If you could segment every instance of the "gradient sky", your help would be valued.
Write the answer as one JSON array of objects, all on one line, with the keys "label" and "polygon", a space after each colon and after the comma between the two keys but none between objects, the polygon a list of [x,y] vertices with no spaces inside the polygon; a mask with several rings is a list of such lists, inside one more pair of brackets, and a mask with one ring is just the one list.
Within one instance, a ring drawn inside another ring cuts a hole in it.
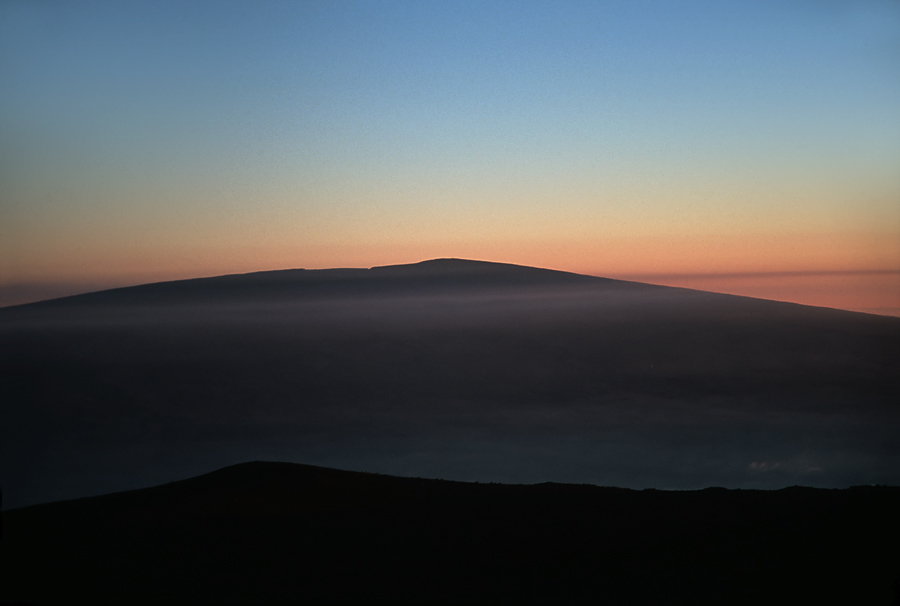
[{"label": "gradient sky", "polygon": [[35,2],[7,0],[0,11],[0,304],[104,286],[279,268],[363,267],[451,256],[509,262],[731,292],[833,306],[900,314],[900,3],[895,0],[811,0],[559,2]]}]

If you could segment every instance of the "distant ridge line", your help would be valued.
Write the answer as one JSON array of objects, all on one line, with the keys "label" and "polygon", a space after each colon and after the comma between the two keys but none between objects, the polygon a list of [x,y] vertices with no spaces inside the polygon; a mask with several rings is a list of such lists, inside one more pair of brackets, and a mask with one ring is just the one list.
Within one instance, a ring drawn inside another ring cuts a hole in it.
[{"label": "distant ridge line", "polygon": [[[594,495],[654,493],[696,495],[707,493],[735,494],[801,492],[805,493],[876,492],[891,492],[900,496],[900,486],[874,485],[851,486],[846,488],[820,488],[798,485],[772,489],[746,489],[715,486],[693,489],[630,488],[604,485],[550,481],[526,483],[483,482],[412,476],[405,476],[365,471],[359,471],[285,461],[261,461],[257,460],[234,464],[198,475],[158,485],[97,495],[36,504],[5,510],[3,513],[72,506],[81,507],[104,503],[137,504],[144,501],[154,506],[171,507],[164,502],[175,499],[180,503],[182,515],[194,509],[207,510],[218,502],[227,503],[226,494],[266,495],[286,506],[286,500],[302,498],[302,492],[310,489],[339,493],[344,497],[346,490],[360,491],[400,491],[392,496],[402,499],[420,496],[422,486],[443,487],[449,491],[461,491],[469,495],[474,491],[514,491],[522,495],[543,493]],[[182,503],[182,497],[195,495]],[[378,501],[362,507],[377,506]],[[243,509],[250,501],[238,505]],[[223,512],[232,508],[225,505]]]},{"label": "distant ridge line", "polygon": [[857,310],[846,310],[675,286],[661,285],[623,279],[595,276],[559,270],[507,263],[456,258],[437,258],[406,264],[375,266],[368,268],[340,268],[318,269],[292,268],[173,280],[113,288],[9,306],[0,308],[0,314],[13,314],[41,309],[86,309],[92,306],[118,306],[122,308],[181,305],[312,300],[317,297],[345,298],[379,296],[433,295],[454,292],[467,294],[489,289],[512,294],[514,289],[568,287],[592,289],[594,294],[621,292],[652,294],[663,299],[675,294],[706,297],[709,302],[774,306],[781,309],[795,308],[882,318],[890,317]]},{"label": "distant ridge line", "polygon": [[139,295],[150,295],[156,299],[184,295],[199,296],[206,300],[210,295],[237,296],[251,294],[300,294],[301,289],[324,290],[346,294],[355,287],[364,290],[418,288],[513,286],[523,286],[545,284],[640,284],[638,283],[528,266],[494,262],[449,258],[427,260],[410,264],[376,266],[369,268],[340,268],[318,269],[292,268],[165,281],[107,289],[7,307],[2,309],[90,302],[115,299],[123,303]]}]

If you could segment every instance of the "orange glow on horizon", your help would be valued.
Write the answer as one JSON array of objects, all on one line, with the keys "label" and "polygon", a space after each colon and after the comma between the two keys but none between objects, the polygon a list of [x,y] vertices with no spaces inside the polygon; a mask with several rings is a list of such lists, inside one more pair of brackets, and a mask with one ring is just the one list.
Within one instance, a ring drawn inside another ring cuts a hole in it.
[{"label": "orange glow on horizon", "polygon": [[[830,307],[900,315],[900,247],[895,234],[859,234],[847,233],[738,236],[672,236],[612,239],[588,242],[520,241],[421,243],[414,242],[343,245],[233,246],[222,249],[206,246],[173,248],[162,251],[125,251],[81,250],[82,255],[70,254],[31,260],[4,271],[0,285],[7,293],[22,292],[22,285],[32,285],[31,291],[65,294],[141,283],[289,268],[322,269],[340,267],[360,267],[412,263],[432,258],[453,257],[519,264],[573,272]],[[0,296],[0,306],[25,302],[28,296]]]},{"label": "orange glow on horizon", "polygon": [[872,271],[801,272],[691,275],[634,275],[621,277],[641,282],[758,298],[885,315],[900,316],[900,271]]},{"label": "orange glow on horizon", "polygon": [[591,240],[505,240],[466,242],[418,242],[414,240],[344,244],[265,243],[176,245],[163,249],[83,247],[75,250],[58,247],[25,258],[0,260],[0,283],[120,280],[155,281],[291,268],[323,269],[413,263],[427,259],[452,257],[519,264],[596,275],[690,275],[789,272],[842,272],[900,270],[900,239],[896,233],[835,233],[827,234],[677,235],[611,238]]}]

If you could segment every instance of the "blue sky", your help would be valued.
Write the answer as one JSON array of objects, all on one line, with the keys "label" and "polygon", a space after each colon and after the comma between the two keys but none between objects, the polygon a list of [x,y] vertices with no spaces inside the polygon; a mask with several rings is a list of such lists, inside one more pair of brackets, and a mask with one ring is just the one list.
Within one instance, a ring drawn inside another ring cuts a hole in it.
[{"label": "blue sky", "polygon": [[[472,256],[600,273],[808,270],[900,268],[900,3],[893,1],[820,2],[791,0],[747,2],[5,2],[0,13],[0,283],[64,280],[134,280],[265,269],[410,262],[433,256]],[[647,261],[652,246],[683,250],[669,266]],[[771,254],[760,253],[766,242],[791,240]],[[709,256],[710,241],[729,249]]]}]

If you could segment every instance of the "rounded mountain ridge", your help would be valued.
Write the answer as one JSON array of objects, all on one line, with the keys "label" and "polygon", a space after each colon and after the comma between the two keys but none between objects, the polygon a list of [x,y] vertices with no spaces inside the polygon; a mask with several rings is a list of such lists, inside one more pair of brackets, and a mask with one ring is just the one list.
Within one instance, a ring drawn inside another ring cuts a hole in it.
[{"label": "rounded mountain ridge", "polygon": [[247,299],[322,296],[360,296],[491,288],[526,287],[541,287],[561,285],[576,285],[627,284],[619,281],[561,271],[510,264],[450,258],[441,258],[410,264],[379,266],[367,268],[303,269],[273,270],[153,283],[94,292],[7,308],[14,309],[64,305],[184,303]]}]

